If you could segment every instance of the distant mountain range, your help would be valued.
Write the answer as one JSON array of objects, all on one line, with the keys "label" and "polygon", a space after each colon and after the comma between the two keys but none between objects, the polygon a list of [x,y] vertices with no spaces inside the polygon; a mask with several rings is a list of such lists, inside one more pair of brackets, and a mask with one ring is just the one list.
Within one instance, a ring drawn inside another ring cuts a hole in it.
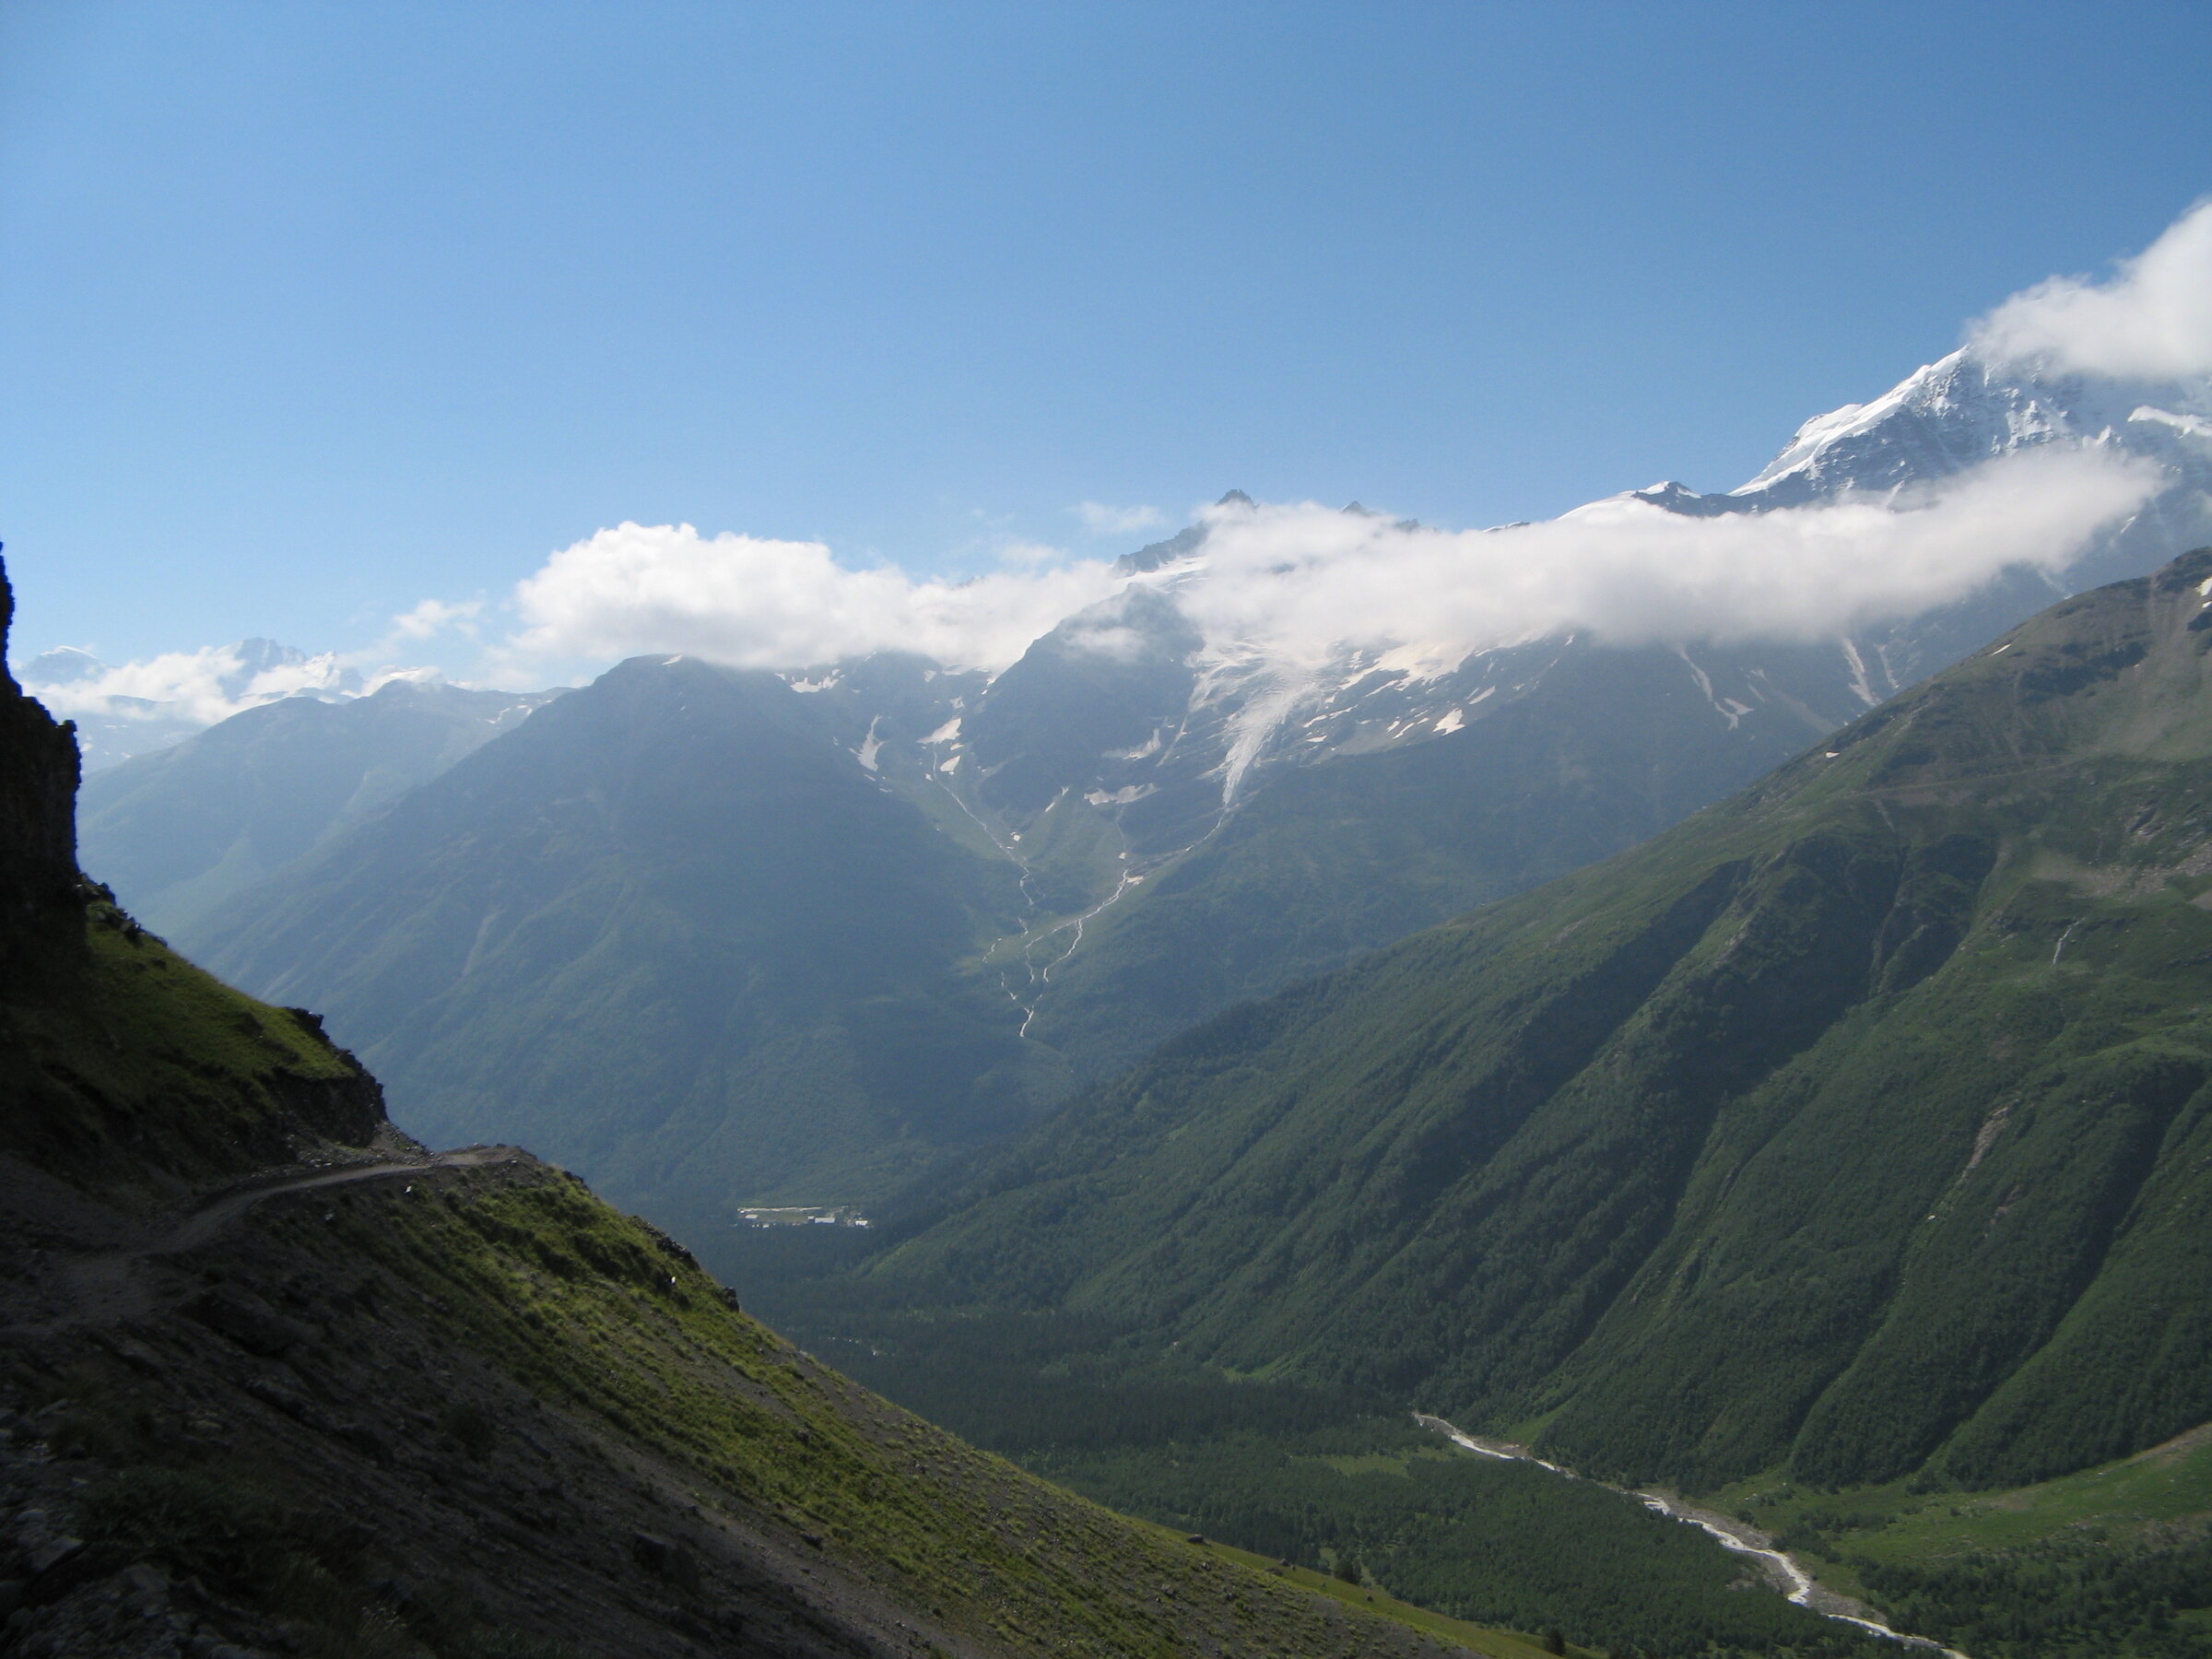
[{"label": "distant mountain range", "polygon": [[341,700],[364,694],[367,685],[362,675],[328,653],[313,655],[266,639],[248,639],[204,655],[191,679],[198,695],[183,695],[172,677],[150,677],[169,696],[140,696],[119,688],[117,670],[88,653],[68,647],[48,650],[22,665],[18,675],[28,692],[75,724],[86,771],[94,771],[178,743],[236,710],[292,697]]},{"label": "distant mountain range", "polygon": [[[767,672],[737,673],[692,660],[630,662],[550,704],[303,862],[181,931],[229,977],[292,1001],[326,994],[338,1032],[376,1056],[408,1122],[442,1143],[508,1137],[525,1118],[550,1157],[606,1175],[632,1203],[650,1194],[661,1213],[729,1225],[740,1205],[879,1194],[949,1147],[1000,1136],[1025,1124],[1067,1086],[1049,1050],[1021,1041],[1013,1006],[972,963],[982,942],[1019,925],[1020,871],[980,841],[952,835],[834,740],[822,704]],[[875,664],[874,670],[927,695],[920,665]]]},{"label": "distant mountain range", "polygon": [[[1207,524],[1126,558],[1115,594],[1057,626],[995,677],[893,655],[746,675],[689,659],[638,658],[463,757],[383,812],[362,813],[338,787],[285,801],[281,831],[253,815],[175,853],[147,844],[184,786],[225,795],[217,760],[157,776],[145,759],[117,771],[85,822],[86,859],[248,989],[317,1004],[387,1078],[403,1121],[432,1136],[524,1135],[676,1225],[723,1226],[742,1204],[868,1201],[948,1151],[993,1138],[1218,1012],[1634,845],[1782,763],[1868,708],[2049,603],[2052,582],[2020,572],[1937,612],[1826,643],[1614,646],[1572,631],[1470,652],[1434,646],[1299,662],[1209,642],[1191,613],[1207,581]],[[1964,352],[1917,373],[1883,399],[1810,421],[1759,478],[1725,496],[1660,485],[1634,498],[1680,517],[1743,515],[1945,478],[1991,456],[2054,442],[2096,444],[2155,462],[2166,483],[2149,506],[2096,543],[2065,579],[2076,585],[2141,571],[2212,534],[2212,389],[1999,375]],[[234,847],[305,850],[281,865]]]},{"label": "distant mountain range", "polygon": [[302,859],[338,830],[365,820],[560,694],[473,690],[438,681],[394,679],[367,696],[335,700],[298,693],[269,701],[171,745],[94,772],[86,779],[79,803],[79,836],[98,852],[106,878],[129,894],[137,915],[160,931],[188,929],[232,895]]}]

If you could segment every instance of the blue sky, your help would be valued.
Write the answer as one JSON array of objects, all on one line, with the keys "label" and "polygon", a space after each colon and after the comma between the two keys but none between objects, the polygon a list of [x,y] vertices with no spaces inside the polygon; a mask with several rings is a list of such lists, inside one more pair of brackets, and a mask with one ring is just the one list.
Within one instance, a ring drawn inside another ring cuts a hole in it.
[{"label": "blue sky", "polygon": [[496,601],[553,553],[624,520],[829,542],[841,561],[955,574],[994,567],[1010,545],[1117,552],[1147,533],[1089,527],[1081,502],[1182,513],[1233,485],[1267,500],[1361,500],[1451,526],[1534,518],[1666,476],[1709,489],[1741,483],[1810,415],[1882,391],[2012,291],[2141,249],[2212,183],[2212,8],[2195,5],[1233,6],[113,5],[9,3],[0,12],[0,516],[23,612],[18,651],[68,641],[115,660],[264,633],[312,648],[362,649],[421,599]]}]

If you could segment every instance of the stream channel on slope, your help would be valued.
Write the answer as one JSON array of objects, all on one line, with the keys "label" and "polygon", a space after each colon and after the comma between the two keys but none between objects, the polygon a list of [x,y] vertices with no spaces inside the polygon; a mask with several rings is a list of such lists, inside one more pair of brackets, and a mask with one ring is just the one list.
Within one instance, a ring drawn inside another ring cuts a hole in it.
[{"label": "stream channel on slope", "polygon": [[[1882,1638],[1945,1655],[1947,1659],[1968,1659],[1967,1655],[1931,1638],[1901,1632],[1872,1618],[1863,1605],[1820,1586],[1794,1559],[1763,1542],[1726,1516],[1693,1506],[1675,1496],[1594,1482],[1634,1497],[1656,1512],[1700,1527],[1730,1551],[1751,1558],[1789,1601],[1828,1618],[1856,1626]],[[1417,1412],[1414,1420],[1467,1451],[1498,1460],[1528,1462],[1568,1480],[1590,1478],[1536,1456],[1524,1446],[1471,1436],[1442,1418]]]}]

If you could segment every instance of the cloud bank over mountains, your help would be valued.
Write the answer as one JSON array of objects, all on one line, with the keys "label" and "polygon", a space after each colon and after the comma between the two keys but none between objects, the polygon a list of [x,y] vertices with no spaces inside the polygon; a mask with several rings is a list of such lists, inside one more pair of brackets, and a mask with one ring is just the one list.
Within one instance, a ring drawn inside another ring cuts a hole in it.
[{"label": "cloud bank over mountains", "polygon": [[303,693],[360,694],[406,671],[391,669],[379,677],[365,677],[331,653],[310,656],[260,641],[249,641],[112,666],[77,652],[53,652],[24,666],[24,677],[49,709],[60,717],[112,716],[142,704],[151,717],[205,726],[264,703]]},{"label": "cloud bank over mountains", "polygon": [[79,751],[88,770],[99,770],[136,755],[169,747],[213,724],[254,709],[300,695],[336,701],[372,693],[392,680],[436,678],[432,670],[392,668],[366,671],[352,658],[326,653],[313,656],[265,639],[247,639],[224,646],[166,654],[112,666],[80,650],[59,647],[17,667],[19,681],[57,716],[76,722]]},{"label": "cloud bank over mountains", "polygon": [[797,667],[888,650],[914,651],[959,667],[1002,668],[1064,617],[1106,595],[1116,583],[1108,562],[1094,560],[1006,571],[961,582],[912,578],[892,566],[856,570],[838,564],[827,545],[725,534],[708,538],[689,525],[643,526],[627,523],[563,549],[517,586],[513,604],[522,624],[502,650],[523,670],[543,661],[594,662],[658,652],[695,654],[743,667]]},{"label": "cloud bank over mountains", "polygon": [[2097,531],[2139,508],[2162,482],[2154,465],[2103,450],[2047,448],[1994,458],[1936,488],[1759,512],[1692,518],[1630,495],[1600,501],[1552,521],[1484,532],[1433,532],[1307,506],[1219,510],[1212,518],[1205,580],[1191,584],[1182,606],[1213,641],[1244,641],[1276,654],[1325,658],[1348,646],[1376,651],[1427,641],[1458,653],[1567,630],[1589,630],[1611,643],[1824,640],[1959,599],[2009,567],[2061,571]]},{"label": "cloud bank over mountains", "polygon": [[[2010,567],[2060,574],[2100,531],[2145,505],[2162,484],[2155,465],[2096,445],[2051,445],[1994,459],[1928,489],[1744,513],[1688,516],[1630,496],[1600,501],[1547,523],[1462,533],[1403,527],[1381,518],[1308,504],[1208,510],[1204,574],[1179,584],[1182,606],[1218,649],[1319,659],[1347,646],[1381,649],[1418,642],[1458,653],[1561,629],[1587,629],[1617,641],[1827,639],[1959,598]],[[840,565],[825,546],[625,524],[559,552],[516,589],[506,663],[599,661],[650,651],[684,651],[747,666],[794,667],[898,646],[963,666],[1002,668],[1053,623],[1111,592],[1115,579],[1098,561],[1041,562],[959,583]],[[2212,199],[2195,206],[2107,280],[2057,277],[2010,299],[1969,330],[1970,349],[1983,358],[2112,378],[2173,382],[2212,374]],[[1092,532],[1153,524],[1158,514],[1085,502],[1077,512]]]},{"label": "cloud bank over mountains", "polygon": [[2212,373],[2212,197],[2195,204],[2141,254],[2120,262],[2113,277],[2102,283],[2081,277],[2053,277],[2006,300],[1970,331],[1973,350],[1993,362],[2025,361],[2071,372],[2128,380],[2177,380]]},{"label": "cloud bank over mountains", "polygon": [[[1617,642],[1823,639],[1952,601],[2012,566],[2061,571],[2096,531],[2140,507],[2162,482],[2155,465],[2103,450],[2049,448],[1997,458],[1930,489],[1752,513],[1691,518],[1630,496],[1597,502],[1553,521],[1488,531],[1443,532],[1316,505],[1226,505],[1206,511],[1206,540],[1191,562],[1137,581],[1168,581],[1214,652],[1295,662],[1422,643],[1441,659],[1552,632],[1584,629]],[[1002,669],[1062,618],[1109,595],[1124,580],[1097,560],[989,575],[960,583],[913,580],[895,569],[847,570],[822,546],[626,524],[559,552],[516,591],[523,626],[510,642],[518,665],[677,651],[743,667],[794,668],[888,649],[913,650],[959,667]]]},{"label": "cloud bank over mountains", "polygon": [[[2150,501],[2173,477],[2112,438],[2038,441],[1929,486],[1749,511],[1677,512],[1633,495],[1601,500],[1549,522],[1465,532],[1420,528],[1355,510],[1231,501],[1202,512],[1206,539],[1194,558],[1138,576],[1030,543],[1009,549],[999,571],[962,582],[841,564],[825,544],[622,523],[553,554],[500,605],[428,600],[394,619],[375,653],[429,653],[441,637],[476,656],[470,678],[520,688],[590,674],[628,654],[689,653],[745,667],[797,668],[886,650],[915,651],[958,667],[1004,668],[1046,630],[1133,582],[1169,582],[1213,653],[1297,665],[1345,652],[1418,646],[1423,659],[1445,664],[1488,646],[1572,629],[1620,643],[1823,640],[1959,599],[2010,568],[2062,575],[2105,531]],[[1969,329],[1967,351],[1985,363],[2134,382],[2199,382],[2212,372],[2212,198],[2104,279],[2054,278],[2011,298]],[[227,646],[163,656],[35,688],[61,713],[142,707],[203,724],[292,691],[346,695],[368,657],[247,664]],[[1130,534],[1164,521],[1154,509],[1085,502],[1072,511],[1090,534]],[[2206,440],[2196,417],[2146,410],[2193,442]]]}]

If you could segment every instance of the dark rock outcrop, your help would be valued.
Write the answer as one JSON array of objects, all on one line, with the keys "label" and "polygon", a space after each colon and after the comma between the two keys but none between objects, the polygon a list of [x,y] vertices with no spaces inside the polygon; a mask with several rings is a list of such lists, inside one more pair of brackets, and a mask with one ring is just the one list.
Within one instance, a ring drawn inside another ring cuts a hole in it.
[{"label": "dark rock outcrop", "polygon": [[57,951],[77,947],[81,932],[81,880],[76,863],[75,803],[79,778],[79,759],[72,724],[55,722],[41,705],[24,693],[6,666],[5,648],[13,611],[12,590],[0,562],[0,982],[18,982]]}]

